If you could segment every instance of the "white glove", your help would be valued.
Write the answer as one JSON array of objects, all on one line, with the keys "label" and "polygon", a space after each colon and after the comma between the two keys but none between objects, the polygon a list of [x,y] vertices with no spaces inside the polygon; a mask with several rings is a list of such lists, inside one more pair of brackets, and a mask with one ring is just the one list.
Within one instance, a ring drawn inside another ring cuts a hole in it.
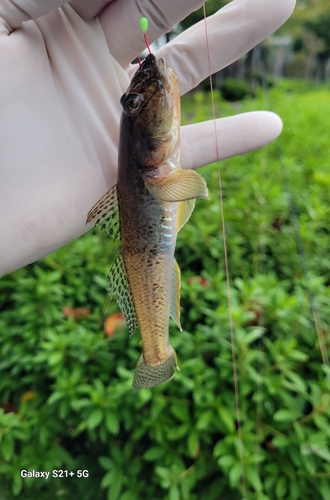
[{"label": "white glove", "polygon": [[[63,0],[0,0],[0,276],[43,257],[86,232],[86,215],[95,202],[116,182],[118,133],[121,111],[120,98],[126,89],[134,69],[129,63],[146,47],[138,24],[142,14],[149,19],[148,36],[150,43],[169,30],[192,11],[200,7],[203,0],[116,0],[112,2],[101,0],[75,0],[63,6]],[[207,20],[212,72],[218,71],[241,56],[279,27],[290,15],[294,7],[294,0],[235,0]],[[224,158],[257,148],[274,139],[281,132],[281,120],[270,112],[255,112],[217,120],[220,157]],[[209,74],[207,59],[204,20],[182,34],[156,54],[165,58],[178,75],[182,93],[188,92]],[[183,168],[196,168],[216,160],[212,121],[183,127],[181,141]]]}]

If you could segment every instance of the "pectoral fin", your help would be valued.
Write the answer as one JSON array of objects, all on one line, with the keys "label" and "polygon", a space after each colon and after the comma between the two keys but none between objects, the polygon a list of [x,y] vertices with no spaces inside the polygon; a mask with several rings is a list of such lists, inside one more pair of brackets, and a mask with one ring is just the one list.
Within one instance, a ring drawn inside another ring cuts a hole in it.
[{"label": "pectoral fin", "polygon": [[131,337],[138,326],[138,325],[133,302],[130,291],[126,273],[122,254],[120,253],[113,264],[108,275],[106,288],[111,296],[116,294],[118,304],[125,318],[129,331]]},{"label": "pectoral fin", "polygon": [[86,225],[93,220],[95,220],[95,225],[100,226],[102,230],[104,230],[111,236],[115,239],[118,239],[120,230],[119,225],[119,213],[117,197],[117,189],[115,185],[95,204],[89,212],[87,216]]},{"label": "pectoral fin", "polygon": [[143,179],[148,190],[154,197],[166,202],[175,202],[199,198],[208,198],[208,191],[206,183],[203,177],[193,170],[180,169],[163,178],[153,180],[147,179]]}]

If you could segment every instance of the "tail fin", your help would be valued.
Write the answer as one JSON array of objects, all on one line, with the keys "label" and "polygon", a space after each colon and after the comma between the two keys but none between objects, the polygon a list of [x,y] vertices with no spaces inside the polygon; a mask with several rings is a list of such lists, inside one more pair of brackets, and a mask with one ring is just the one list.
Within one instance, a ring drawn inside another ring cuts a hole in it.
[{"label": "tail fin", "polygon": [[174,377],[175,373],[174,370],[175,368],[179,369],[177,365],[176,354],[174,350],[173,350],[172,354],[164,361],[156,365],[150,365],[145,363],[144,358],[142,353],[139,358],[136,367],[134,375],[133,386],[134,389],[149,388],[154,387]]}]

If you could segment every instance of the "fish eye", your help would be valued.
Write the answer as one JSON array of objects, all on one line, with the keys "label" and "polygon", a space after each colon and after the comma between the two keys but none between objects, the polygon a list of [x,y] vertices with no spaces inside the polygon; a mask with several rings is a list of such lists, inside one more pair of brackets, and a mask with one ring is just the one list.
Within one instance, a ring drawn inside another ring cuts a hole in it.
[{"label": "fish eye", "polygon": [[130,100],[129,101],[129,107],[132,109],[137,109],[139,105],[139,99],[135,98]]},{"label": "fish eye", "polygon": [[127,97],[124,103],[124,109],[128,114],[132,114],[133,113],[139,109],[143,98],[141,95],[137,94],[132,94]]}]

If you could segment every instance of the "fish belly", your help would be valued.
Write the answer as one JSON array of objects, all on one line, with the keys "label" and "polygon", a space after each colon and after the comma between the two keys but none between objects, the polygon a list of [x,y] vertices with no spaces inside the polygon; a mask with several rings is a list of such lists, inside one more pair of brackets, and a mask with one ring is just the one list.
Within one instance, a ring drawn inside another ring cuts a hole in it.
[{"label": "fish belly", "polygon": [[177,203],[162,203],[149,195],[142,200],[146,203],[141,207],[136,209],[133,218],[131,211],[129,230],[125,235],[125,221],[121,221],[121,228],[124,224],[122,243],[122,252],[128,281],[138,323],[140,327],[143,345],[143,352],[146,362],[154,363],[159,362],[170,355],[172,349],[169,342],[168,330],[172,289],[172,274],[176,235]]}]

